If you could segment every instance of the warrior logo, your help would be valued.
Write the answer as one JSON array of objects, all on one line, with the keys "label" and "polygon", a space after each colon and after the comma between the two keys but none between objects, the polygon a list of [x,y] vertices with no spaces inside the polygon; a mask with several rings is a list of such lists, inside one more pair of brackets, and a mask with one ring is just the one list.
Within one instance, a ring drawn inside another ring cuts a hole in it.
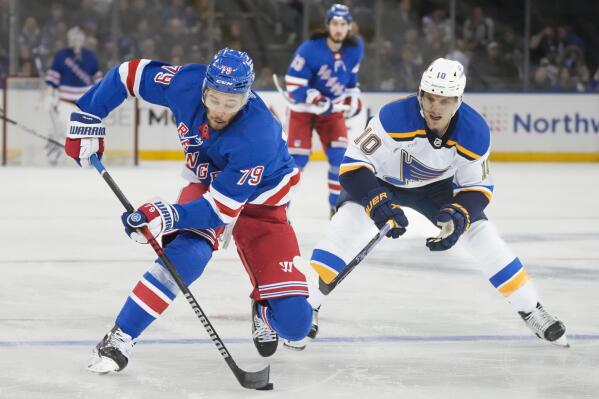
[{"label": "warrior logo", "polygon": [[279,264],[282,268],[282,271],[285,272],[292,272],[293,268],[293,262],[291,261],[282,261],[284,262],[279,262]]}]

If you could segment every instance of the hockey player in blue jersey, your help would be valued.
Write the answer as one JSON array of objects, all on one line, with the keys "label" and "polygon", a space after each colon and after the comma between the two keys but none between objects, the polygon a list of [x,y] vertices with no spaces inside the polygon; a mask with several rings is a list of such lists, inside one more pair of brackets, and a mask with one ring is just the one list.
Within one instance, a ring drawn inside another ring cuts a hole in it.
[{"label": "hockey player in blue jersey", "polygon": [[[352,17],[347,6],[335,4],[327,12],[325,17],[326,31],[316,33],[298,48],[288,69],[285,81],[288,95],[292,100],[287,121],[287,130],[289,134],[289,150],[298,166],[302,169],[308,162],[312,144],[312,130],[316,129],[329,163],[328,179],[329,195],[329,205],[333,213],[340,192],[339,177],[339,169],[347,144],[347,129],[344,120],[359,114],[361,107],[358,73],[359,67],[364,51],[362,39],[351,32]],[[344,112],[336,111],[344,107]]]},{"label": "hockey player in blue jersey", "polygon": [[102,75],[98,65],[98,61],[95,54],[91,50],[84,48],[85,36],[84,32],[78,27],[73,27],[67,33],[68,47],[57,52],[54,57],[51,68],[46,72],[45,81],[51,91],[51,96],[56,102],[60,100],[73,103],[101,79]]},{"label": "hockey player in blue jersey", "polygon": [[[177,133],[185,154],[184,176],[190,183],[183,188],[176,205],[157,200],[144,204],[136,212],[123,214],[123,224],[131,238],[144,244],[147,240],[136,230],[146,225],[155,236],[162,234],[165,254],[170,258],[187,286],[200,276],[218,245],[217,239],[226,225],[235,223],[232,233],[240,257],[253,284],[252,299],[252,326],[254,342],[261,356],[271,356],[276,350],[279,336],[289,339],[300,339],[306,336],[311,326],[312,312],[307,300],[308,290],[305,278],[293,265],[292,261],[299,253],[296,236],[286,217],[286,206],[292,189],[299,181],[300,173],[288,152],[285,133],[264,102],[250,89],[254,79],[253,62],[246,53],[223,48],[208,65],[193,64],[181,67],[144,59],[137,59],[123,63],[109,71],[104,79],[76,102],[82,111],[73,113],[66,145],[66,152],[82,166],[89,166],[89,157],[95,153],[102,154],[105,129],[101,121],[128,97],[134,97],[170,108],[177,123]],[[89,370],[102,373],[122,370],[127,364],[133,346],[141,333],[166,310],[179,291],[172,277],[158,259],[136,284],[117,317],[115,326],[96,346]]]},{"label": "hockey player in blue jersey", "polygon": [[[343,190],[339,203],[339,209],[332,219],[328,234],[313,251],[309,265],[298,259],[296,263],[304,270],[316,287],[319,278],[328,284],[372,238],[374,226],[380,230],[389,220],[394,226],[386,235],[394,239],[403,235],[410,224],[401,207],[409,207],[419,212],[441,229],[439,235],[426,240],[426,246],[432,251],[445,251],[459,242],[477,260],[481,271],[522,317],[527,326],[540,338],[561,346],[568,346],[564,324],[544,309],[532,282],[519,258],[509,249],[483,211],[492,199],[493,185],[489,172],[490,132],[487,123],[477,111],[462,101],[466,80],[462,65],[458,62],[441,58],[434,61],[423,74],[418,94],[384,105],[362,133],[350,143],[340,169],[340,180]],[[311,291],[309,300],[315,310],[315,322],[310,335],[315,337],[317,330],[317,311],[324,297],[318,290]],[[297,349],[303,349],[307,340],[285,343]],[[397,262],[401,266],[401,255]]]}]

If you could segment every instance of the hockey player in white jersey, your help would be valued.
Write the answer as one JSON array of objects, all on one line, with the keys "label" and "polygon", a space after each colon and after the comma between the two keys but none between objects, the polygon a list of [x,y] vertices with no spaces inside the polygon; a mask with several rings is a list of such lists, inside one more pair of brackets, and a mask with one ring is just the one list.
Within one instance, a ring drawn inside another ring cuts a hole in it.
[{"label": "hockey player in white jersey", "polygon": [[[409,207],[419,212],[441,229],[439,235],[426,240],[426,246],[432,251],[445,251],[459,242],[475,258],[482,273],[516,310],[530,329],[540,338],[561,346],[568,346],[564,324],[545,310],[541,304],[536,290],[522,263],[506,244],[483,212],[492,199],[493,185],[489,172],[490,134],[489,127],[481,115],[462,100],[466,79],[460,62],[441,58],[434,61],[424,72],[417,95],[408,97],[383,106],[361,135],[350,141],[340,168],[340,181],[342,188],[338,211],[331,220],[328,234],[313,250],[309,265],[299,257],[294,262],[305,270],[309,279],[310,293],[309,301],[314,309],[314,324],[309,337],[315,337],[318,330],[317,314],[324,297],[318,289],[320,279],[329,284],[372,238],[373,223],[379,230],[390,220],[393,226],[386,236],[396,239],[404,234],[409,223],[401,207]],[[306,340],[298,342],[286,342],[286,346],[298,349],[304,349]]]}]

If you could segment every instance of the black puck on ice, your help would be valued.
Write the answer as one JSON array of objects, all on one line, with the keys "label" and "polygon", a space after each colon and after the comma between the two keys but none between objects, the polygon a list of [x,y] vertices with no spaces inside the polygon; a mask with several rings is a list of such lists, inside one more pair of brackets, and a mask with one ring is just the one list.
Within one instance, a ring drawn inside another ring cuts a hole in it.
[{"label": "black puck on ice", "polygon": [[262,387],[258,388],[255,389],[257,390],[273,390],[274,388],[274,384],[269,382],[268,384]]}]

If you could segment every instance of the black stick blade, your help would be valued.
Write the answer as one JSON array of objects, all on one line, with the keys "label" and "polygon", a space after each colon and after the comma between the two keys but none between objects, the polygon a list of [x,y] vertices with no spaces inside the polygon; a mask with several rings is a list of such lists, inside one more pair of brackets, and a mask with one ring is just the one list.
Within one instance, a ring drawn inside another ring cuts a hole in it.
[{"label": "black stick blade", "polygon": [[253,389],[263,389],[269,385],[270,365],[259,371],[253,372],[248,372],[241,369],[238,366],[235,371],[235,375],[240,383],[244,388]]}]

